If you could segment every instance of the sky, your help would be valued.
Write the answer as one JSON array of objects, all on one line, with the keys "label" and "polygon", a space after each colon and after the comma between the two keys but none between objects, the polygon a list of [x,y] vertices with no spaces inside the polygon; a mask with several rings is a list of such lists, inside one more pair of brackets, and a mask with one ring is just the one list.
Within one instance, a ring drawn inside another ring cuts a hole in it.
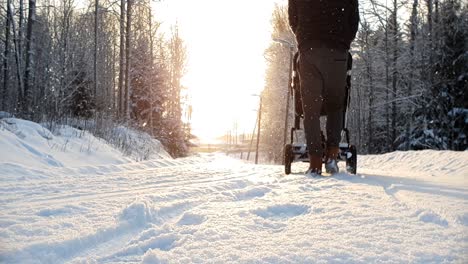
[{"label": "sky", "polygon": [[188,89],[193,108],[192,123],[193,132],[203,141],[207,142],[225,134],[234,128],[234,123],[238,122],[238,133],[251,133],[254,128],[259,99],[255,94],[259,94],[264,87],[264,79],[266,68],[264,52],[271,42],[271,15],[275,3],[287,3],[283,0],[176,0],[163,0],[154,4],[156,19],[163,23],[163,29],[177,23],[182,37],[185,41],[188,53],[187,72],[182,81]]}]

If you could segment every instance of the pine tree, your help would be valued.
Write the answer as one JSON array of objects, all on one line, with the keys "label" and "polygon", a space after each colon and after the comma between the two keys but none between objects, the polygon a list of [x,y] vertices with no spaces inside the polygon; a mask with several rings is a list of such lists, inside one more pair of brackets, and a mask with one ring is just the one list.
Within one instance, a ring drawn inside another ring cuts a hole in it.
[{"label": "pine tree", "polygon": [[92,83],[86,75],[84,71],[73,72],[77,76],[72,83],[71,86],[73,90],[69,104],[69,108],[73,116],[87,119],[92,117],[94,112],[95,106],[95,97],[92,88]]}]

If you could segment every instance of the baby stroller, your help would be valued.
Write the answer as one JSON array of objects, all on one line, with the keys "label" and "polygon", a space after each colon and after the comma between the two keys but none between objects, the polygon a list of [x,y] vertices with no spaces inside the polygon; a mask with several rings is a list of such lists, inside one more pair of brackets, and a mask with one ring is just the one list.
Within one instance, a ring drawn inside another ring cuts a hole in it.
[{"label": "baby stroller", "polygon": [[[295,54],[293,66],[293,80],[291,86],[295,112],[294,125],[291,129],[290,133],[291,143],[286,145],[284,149],[284,156],[285,172],[287,175],[291,173],[291,165],[295,162],[309,162],[308,149],[306,144],[302,143],[294,143],[295,135],[297,140],[297,131],[301,129],[300,121],[304,118],[304,116],[300,91],[300,86],[299,77],[297,73],[298,53]],[[344,115],[342,137],[344,133],[346,141],[345,143],[340,143],[339,148],[340,149],[338,157],[338,161],[346,161],[346,171],[352,174],[357,174],[357,151],[356,146],[350,144],[349,135],[349,131],[346,127],[346,112],[350,102],[351,75],[350,74],[352,67],[352,59],[351,54],[348,54],[348,73],[346,85],[346,94],[344,104]],[[322,140],[322,145],[325,149],[326,141],[323,130],[321,134]],[[321,161],[325,163],[325,154]],[[325,115],[324,111],[322,108],[322,115]]]}]

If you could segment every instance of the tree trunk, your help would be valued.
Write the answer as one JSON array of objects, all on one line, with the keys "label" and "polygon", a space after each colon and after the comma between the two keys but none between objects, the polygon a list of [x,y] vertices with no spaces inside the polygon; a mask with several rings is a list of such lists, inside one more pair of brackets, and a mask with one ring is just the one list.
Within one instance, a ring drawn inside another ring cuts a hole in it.
[{"label": "tree trunk", "polygon": [[132,15],[131,17],[132,7],[132,1],[134,0],[128,0],[127,5],[127,13],[126,36],[126,50],[125,48],[126,58],[125,84],[126,87],[125,92],[125,115],[128,121],[129,119],[130,121],[131,105],[131,71],[130,73],[131,60],[130,55],[131,57],[131,27],[132,19],[131,21]]},{"label": "tree trunk", "polygon": [[15,58],[17,71],[16,69],[18,85],[18,100],[15,102],[18,104],[14,106],[17,107],[21,108],[24,96],[24,91],[23,78],[21,68],[21,64],[20,49],[17,36],[16,33],[16,29],[15,22],[13,18],[13,14],[11,12],[10,21],[14,37],[13,39],[15,50]]},{"label": "tree trunk", "polygon": [[439,15],[439,0],[434,0],[434,8],[435,6],[434,15],[434,22],[433,29],[434,39],[436,39],[437,40],[436,47],[433,48],[438,48],[440,39],[439,40],[440,34]]},{"label": "tree trunk", "polygon": [[434,84],[433,77],[433,56],[434,52],[433,37],[433,20],[432,22],[433,14],[433,4],[432,0],[426,0],[427,6],[427,17],[429,41],[429,61],[428,70],[430,85],[432,86],[433,82]]},{"label": "tree trunk", "polygon": [[23,61],[22,52],[23,46],[22,41],[24,37],[24,24],[23,26],[24,20],[24,0],[19,0],[19,13],[18,32],[18,45],[19,49],[18,50],[19,56]]},{"label": "tree trunk", "polygon": [[372,69],[372,65],[370,59],[368,62],[367,68],[367,72],[369,80],[368,95],[369,93],[368,110],[368,140],[367,144],[368,149],[368,153],[372,153],[373,151],[372,147],[373,139],[373,112],[372,114],[373,109],[372,109],[374,102],[374,97]]},{"label": "tree trunk", "polygon": [[[148,6],[148,10],[149,28],[150,52],[150,62],[151,74],[154,74],[154,47],[152,19],[152,15],[151,0]],[[152,81],[148,84],[150,85],[149,90],[150,91],[149,98],[150,111],[149,112],[149,117],[150,135],[154,137],[154,128],[153,107],[153,90],[154,84]]]},{"label": "tree trunk", "polygon": [[[416,34],[417,20],[417,16],[418,0],[414,0],[412,8],[412,13],[410,19],[410,67],[413,67],[415,59],[414,57],[415,43]],[[409,113],[411,114],[410,118],[406,120],[406,150],[410,150],[411,146],[410,138],[411,136],[411,132],[413,120],[412,116],[414,111],[410,101]],[[407,95],[409,101],[412,94],[413,82],[413,78],[414,74],[412,70],[410,70],[409,75],[408,88]]]},{"label": "tree trunk", "polygon": [[113,42],[114,46],[113,48],[112,65],[112,77],[111,98],[112,98],[111,107],[112,112],[114,115],[114,117],[117,117],[119,115],[115,113],[115,109],[119,110],[118,109],[118,106],[116,106],[116,90],[115,90],[117,86],[116,85],[116,81],[114,73],[116,72],[116,64],[117,58],[116,53],[117,47],[115,39]]},{"label": "tree trunk", "polygon": [[94,32],[94,81],[94,100],[96,104],[97,109],[98,108],[100,103],[98,99],[98,93],[97,95],[98,85],[98,70],[97,66],[98,46],[98,16],[99,0],[95,0],[95,11]]},{"label": "tree trunk", "polygon": [[[354,99],[354,102],[357,102],[357,124],[358,136],[357,143],[355,143],[359,146],[362,146],[361,137],[362,139],[361,132],[361,108],[361,95],[360,91],[361,87],[359,86],[355,88],[357,94],[357,98]],[[351,91],[353,90],[352,88]]]},{"label": "tree trunk", "polygon": [[385,148],[387,151],[391,149],[391,143],[390,141],[391,137],[390,120],[389,105],[390,100],[389,95],[390,91],[389,82],[390,79],[389,74],[390,62],[389,64],[390,58],[390,52],[388,43],[389,33],[388,16],[386,16],[387,26],[386,24],[385,33],[385,101],[386,105],[385,109],[386,131]]},{"label": "tree trunk", "polygon": [[396,131],[397,131],[396,125],[397,115],[396,101],[397,95],[397,85],[398,71],[397,67],[398,53],[398,28],[397,13],[398,9],[397,4],[397,0],[394,0],[393,5],[394,10],[393,11],[392,21],[393,25],[393,34],[392,38],[393,42],[393,48],[392,69],[392,90],[393,94],[392,111],[392,135],[391,140],[392,146],[392,150],[395,150]]},{"label": "tree trunk", "polygon": [[64,107],[63,102],[66,96],[65,94],[65,90],[67,86],[68,64],[69,60],[68,59],[69,54],[68,53],[69,46],[70,18],[71,11],[72,7],[70,1],[64,1],[63,6],[63,16],[61,34],[60,38],[61,40],[60,53],[61,51],[60,58],[61,68],[59,93],[58,94],[58,98],[55,109],[58,115],[61,115]]},{"label": "tree trunk", "polygon": [[365,45],[367,46],[362,48],[367,50],[366,63],[367,76],[369,80],[368,91],[369,98],[368,105],[368,121],[367,126],[368,134],[367,151],[368,153],[372,153],[373,149],[372,150],[373,136],[373,116],[372,109],[374,102],[374,94],[372,66],[372,59],[370,55],[369,40],[368,41],[369,33],[370,32],[366,32],[365,41]]},{"label": "tree trunk", "polygon": [[4,44],[5,50],[4,49],[3,68],[3,74],[4,74],[2,98],[2,108],[0,108],[4,111],[7,111],[7,107],[6,104],[8,99],[9,77],[9,66],[8,64],[10,48],[9,46],[10,42],[10,26],[11,22],[10,20],[12,16],[11,4],[11,0],[7,0],[7,12],[6,16],[5,35],[5,40]]},{"label": "tree trunk", "polygon": [[33,54],[33,26],[35,22],[35,18],[36,0],[29,0],[29,9],[27,29],[26,46],[26,62],[24,80],[25,78],[24,96],[25,96],[24,100],[23,109],[25,116],[31,118],[32,112],[32,108],[31,108],[33,100],[32,85],[32,79]]},{"label": "tree trunk", "polygon": [[121,119],[123,117],[124,109],[123,105],[124,99],[124,84],[125,72],[124,68],[125,64],[125,54],[124,56],[125,50],[125,14],[126,10],[125,5],[125,0],[121,0],[121,4],[120,23],[120,48],[119,59],[120,57],[119,66],[119,72],[118,95],[118,115]]},{"label": "tree trunk", "polygon": [[24,60],[23,53],[24,25],[24,0],[19,0],[19,12],[18,31],[16,36],[16,31],[14,28],[14,17],[11,18],[11,23],[12,23],[15,36],[15,58],[17,66],[18,86],[19,90],[18,97],[18,107],[21,112],[22,105],[24,98],[24,83],[23,76],[24,72],[23,71]]},{"label": "tree trunk", "polygon": [[[38,103],[36,103],[40,108],[41,113],[51,113],[48,115],[53,115],[50,111],[50,106],[48,102],[49,96],[49,91],[50,91],[49,87],[51,87],[50,82],[51,78],[50,74],[46,74],[48,75],[43,76],[42,82],[40,86],[39,95],[37,99]],[[51,39],[47,38],[46,44],[43,47],[45,54],[50,54],[46,56],[44,61],[41,61],[44,66],[43,72],[51,72],[52,56],[50,56],[53,50],[52,45]],[[51,8],[50,0],[45,0],[44,5],[45,5],[44,18],[43,26],[45,30],[44,36],[51,36],[50,13]]]}]

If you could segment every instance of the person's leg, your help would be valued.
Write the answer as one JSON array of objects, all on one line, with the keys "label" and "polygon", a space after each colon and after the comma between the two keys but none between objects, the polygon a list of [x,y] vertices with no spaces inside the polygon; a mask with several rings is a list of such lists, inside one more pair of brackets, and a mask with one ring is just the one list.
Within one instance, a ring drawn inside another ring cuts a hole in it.
[{"label": "person's leg", "polygon": [[329,53],[330,59],[327,64],[327,72],[325,80],[325,94],[327,114],[327,122],[326,126],[327,140],[327,151],[326,155],[328,160],[336,160],[339,152],[339,145],[341,138],[341,132],[343,128],[343,120],[344,116],[343,114],[345,98],[347,70],[347,51],[334,50]]},{"label": "person's leg", "polygon": [[330,111],[327,115],[326,129],[327,139],[327,150],[331,147],[338,147],[341,139],[341,134],[343,122],[344,115],[343,114],[343,109],[339,109],[341,110],[336,110]]},{"label": "person's leg", "polygon": [[341,135],[342,128],[343,112],[342,110],[338,111],[334,111],[329,113],[327,117],[327,136],[325,162],[325,168],[326,172],[331,174],[338,173],[339,169],[337,159],[340,151],[339,146]]},{"label": "person's leg", "polygon": [[300,86],[304,115],[304,128],[310,159],[310,169],[318,169],[321,173],[323,150],[321,139],[320,120],[320,113],[323,102],[322,90],[323,92],[323,81],[322,76],[318,69],[317,64],[318,57],[316,51],[309,50],[300,53],[299,64]]}]

